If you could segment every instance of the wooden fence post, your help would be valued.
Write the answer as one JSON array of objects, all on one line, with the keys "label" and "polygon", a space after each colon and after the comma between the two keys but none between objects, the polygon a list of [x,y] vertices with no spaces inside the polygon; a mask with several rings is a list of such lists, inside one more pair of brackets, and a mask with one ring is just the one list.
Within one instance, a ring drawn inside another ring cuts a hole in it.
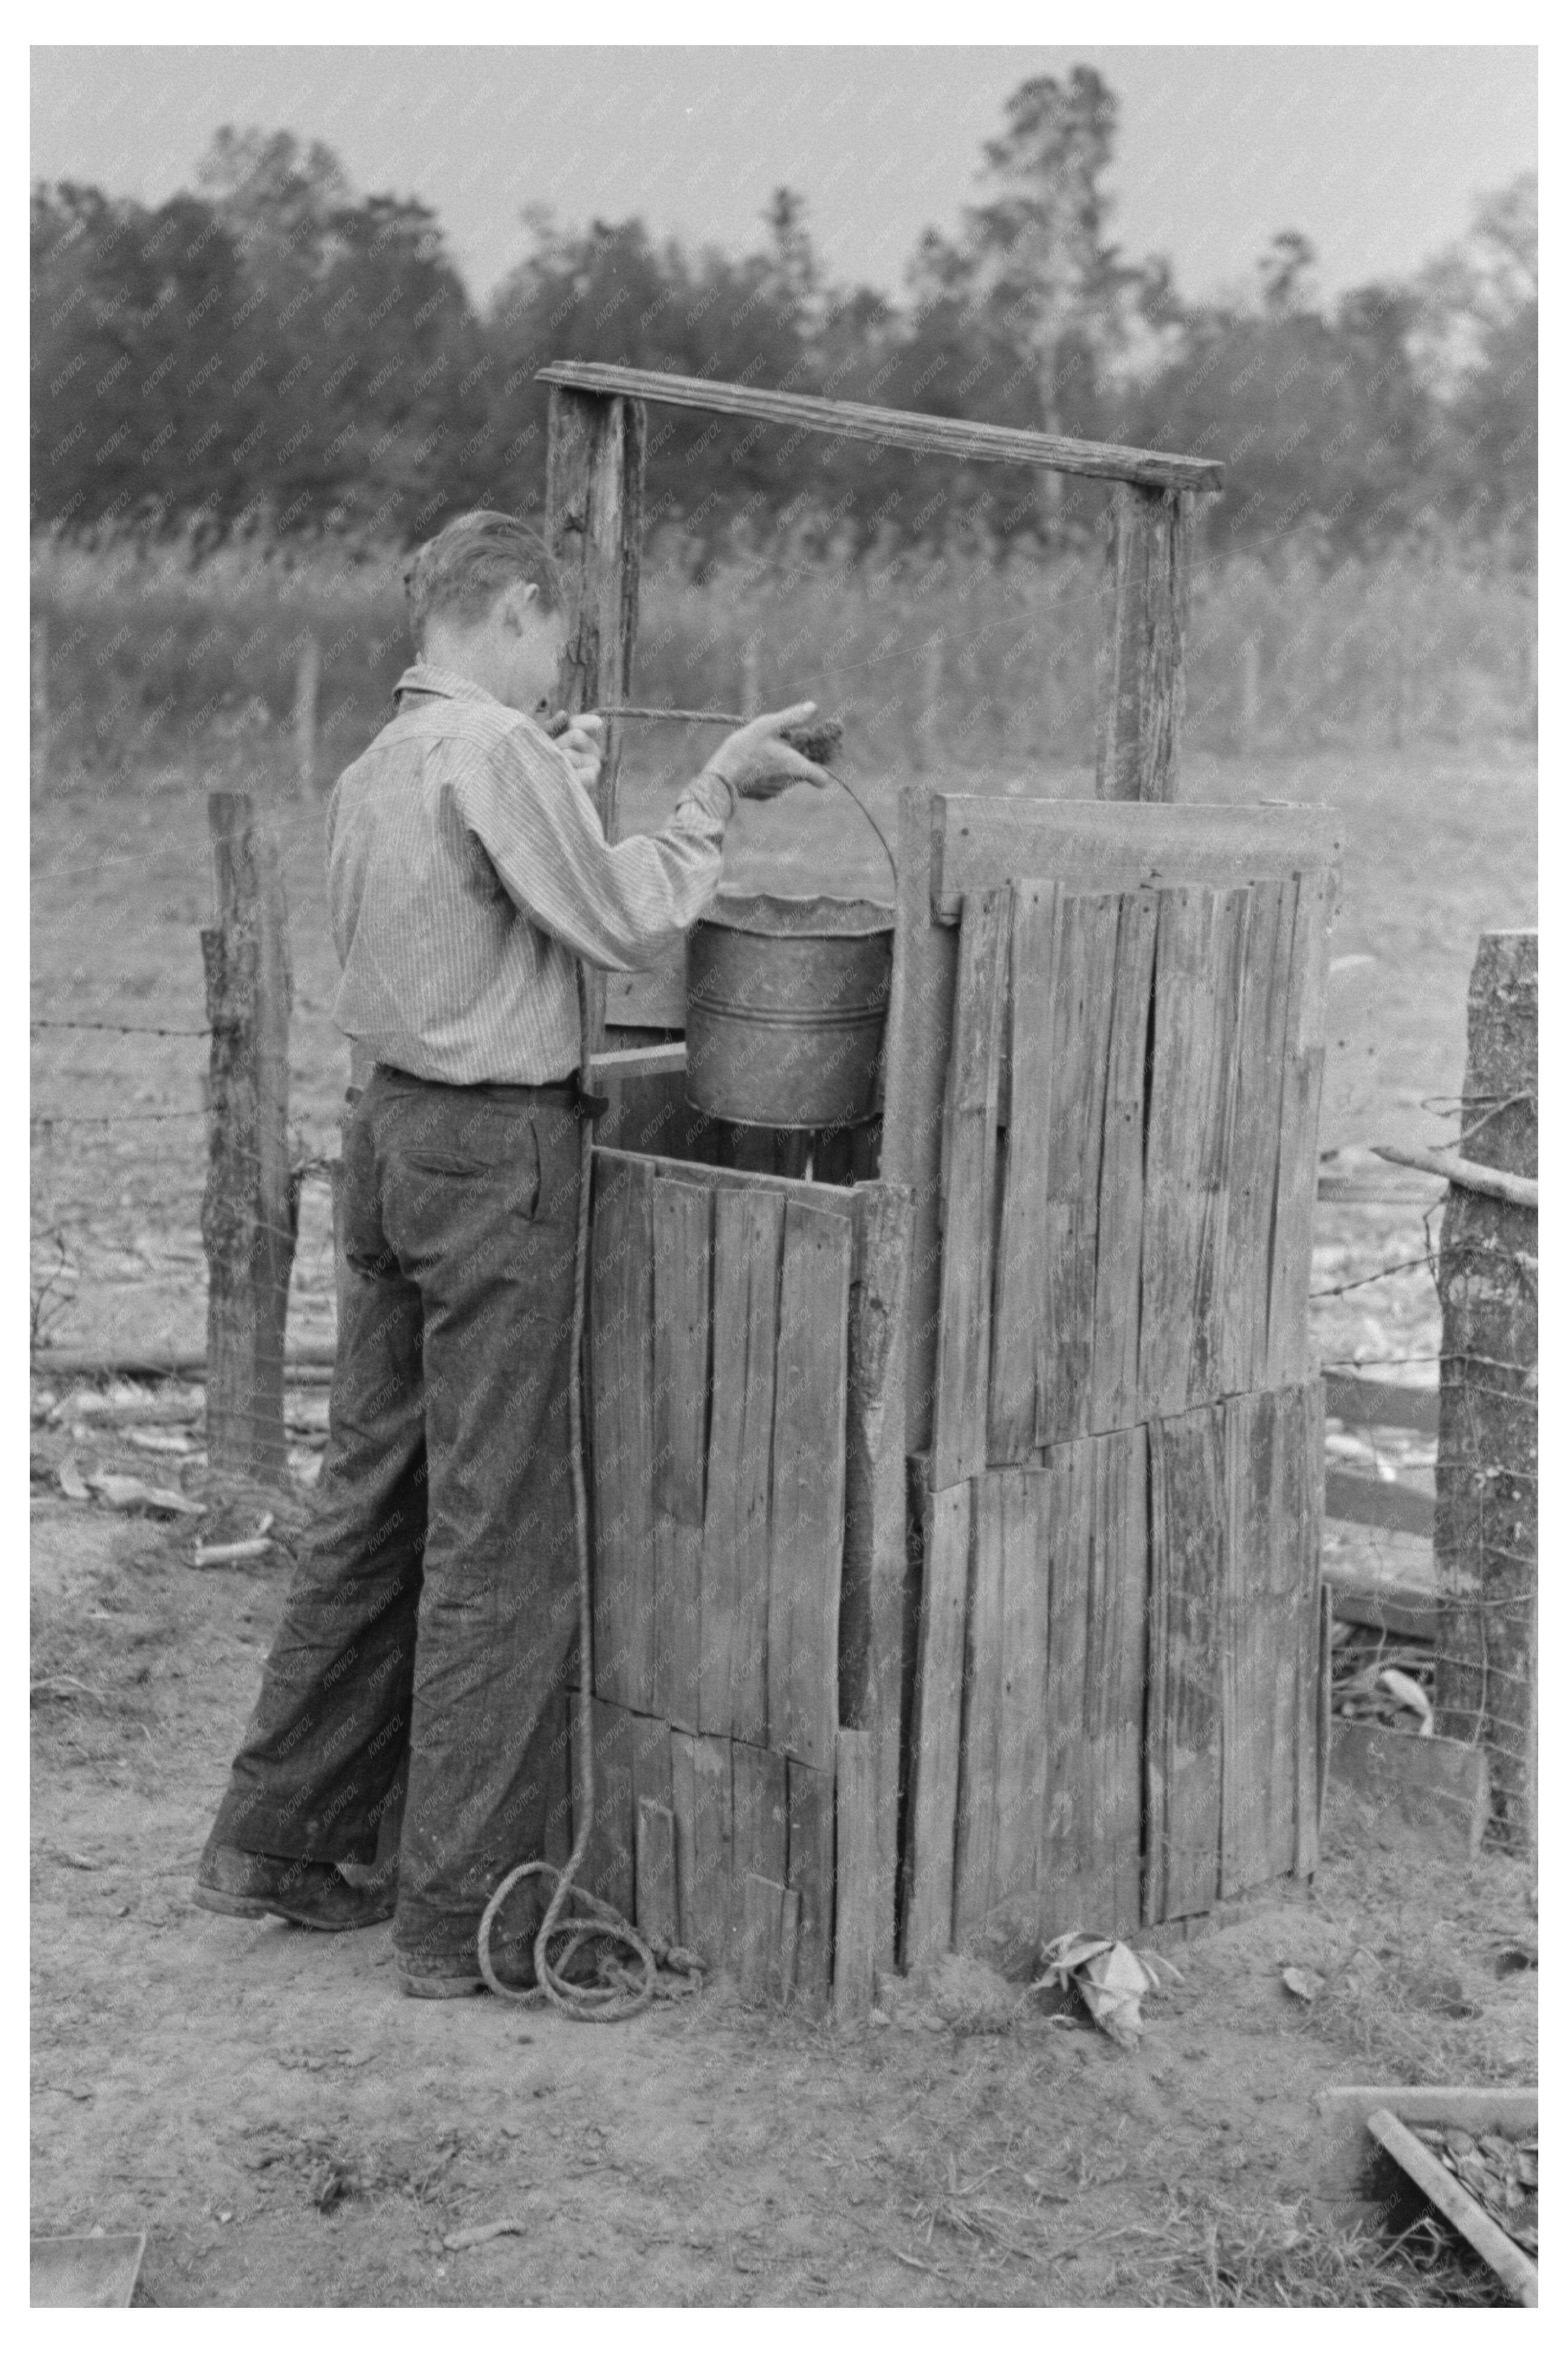
[{"label": "wooden fence post", "polygon": [[319,691],[321,666],[321,646],[313,630],[306,634],[297,656],[293,717],[298,788],[300,797],[309,800],[315,793]]},{"label": "wooden fence post", "polygon": [[[545,533],[560,573],[566,627],[557,689],[559,707],[575,712],[629,699],[633,680],[643,524],[646,410],[641,401],[552,387],[550,395]],[[597,802],[607,839],[618,837],[618,729],[607,722]],[[603,975],[592,973],[593,1047],[603,1044],[605,995]]]},{"label": "wooden fence post", "polygon": [[1100,667],[1096,787],[1099,798],[1137,801],[1170,801],[1177,798],[1180,734],[1185,698],[1184,666],[1195,492],[1146,489],[1125,481],[1117,485]]},{"label": "wooden fence post", "polygon": [[283,1415],[283,1358],[289,1288],[297,1232],[298,1184],[289,1168],[287,1127],[291,982],[284,894],[276,842],[258,820],[248,794],[217,790],[208,796],[217,899],[217,922],[201,934],[212,1041],[210,1160],[201,1222],[208,1265],[206,1436],[211,1465],[277,1477],[288,1461]]},{"label": "wooden fence post", "polygon": [[[1489,1754],[1494,1812],[1510,1843],[1534,1855],[1536,1825],[1538,1212],[1456,1186],[1447,1194],[1441,1232],[1437,1282],[1443,1318],[1435,1551],[1445,1595],[1437,1662],[1436,1730],[1486,1746]],[[1460,1153],[1469,1160],[1533,1177],[1537,1173],[1538,934],[1532,930],[1483,934],[1469,986],[1468,1052]]]}]

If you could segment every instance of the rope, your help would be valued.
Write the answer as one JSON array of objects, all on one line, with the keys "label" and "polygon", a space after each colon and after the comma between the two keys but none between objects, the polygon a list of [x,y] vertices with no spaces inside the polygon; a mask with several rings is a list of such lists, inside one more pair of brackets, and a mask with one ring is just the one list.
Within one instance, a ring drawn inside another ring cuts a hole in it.
[{"label": "rope", "polygon": [[[583,1436],[583,1345],[585,1316],[594,1121],[585,1108],[581,1116],[580,1191],[577,1215],[569,1388],[569,1438],[575,1520],[579,1629],[579,1675],[574,1700],[574,1744],[577,1765],[576,1832],[569,1858],[562,1869],[539,1860],[520,1863],[502,1878],[482,1915],[478,1934],[479,1966],[489,1991],[510,2000],[533,2004],[542,1999],[568,2017],[585,2022],[614,2022],[633,2018],[649,2006],[656,1992],[658,1963],[654,1951],[617,1911],[574,1883],[591,1836],[595,1796],[592,1731],[592,1617]],[[509,1988],[497,1974],[489,1949],[494,1923],[512,1888],[535,1876],[555,1883],[533,1949],[535,1988]],[[641,1982],[628,1982],[629,1973],[618,1972],[621,1983],[570,1984],[566,1973],[581,1947],[595,1941],[628,1947],[641,1968]],[[579,963],[580,1066],[585,1084],[592,1060],[592,1017],[585,968]],[[552,1960],[551,1942],[566,1939]]]}]

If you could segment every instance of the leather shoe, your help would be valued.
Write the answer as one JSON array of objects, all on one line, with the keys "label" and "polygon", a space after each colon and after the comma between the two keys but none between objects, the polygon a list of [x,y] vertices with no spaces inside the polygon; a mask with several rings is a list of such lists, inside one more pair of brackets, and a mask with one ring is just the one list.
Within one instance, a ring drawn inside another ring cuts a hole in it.
[{"label": "leather shoe", "polygon": [[396,1875],[395,1864],[369,1886],[351,1886],[333,1864],[306,1858],[274,1857],[227,1846],[209,1846],[199,1865],[192,1896],[196,1905],[223,1915],[245,1918],[279,1917],[302,1926],[331,1933],[360,1928],[390,1920],[395,1908]]}]

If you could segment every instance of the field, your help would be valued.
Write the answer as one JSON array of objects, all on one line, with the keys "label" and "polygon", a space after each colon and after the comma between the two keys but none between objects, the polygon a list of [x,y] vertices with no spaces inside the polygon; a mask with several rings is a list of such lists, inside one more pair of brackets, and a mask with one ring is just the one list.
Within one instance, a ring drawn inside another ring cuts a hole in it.
[{"label": "field", "polygon": [[[62,1499],[57,1432],[39,1429],[34,1502],[34,2230],[148,2229],[145,2295],[159,2304],[1359,2304],[1484,2300],[1487,2282],[1415,2239],[1392,2254],[1328,2230],[1308,2204],[1312,2092],[1333,2082],[1534,2080],[1533,1975],[1496,1976],[1499,1950],[1535,1934],[1523,1871],[1489,1852],[1471,1864],[1436,1856],[1336,1795],[1312,1904],[1269,1904],[1178,1954],[1185,1982],[1151,2010],[1142,2051],[1124,2054],[1081,2021],[994,2009],[961,1983],[855,2037],[735,2011],[718,1990],[602,2033],[489,2002],[416,2006],[395,1997],[386,1930],[331,1940],[197,1914],[184,1892],[248,1704],[281,1588],[278,1567],[196,1573],[177,1531]],[[34,1022],[136,1024],[34,1029],[34,1322],[56,1344],[201,1346],[204,1039],[203,1013],[196,929],[211,905],[204,793],[216,781],[249,782],[270,800],[285,854],[294,956],[293,1107],[304,1158],[334,1152],[347,1053],[328,1016],[335,967],[322,905],[320,806],[289,797],[291,754],[279,711],[230,707],[141,732],[62,725],[34,802]],[[1199,735],[1184,783],[1189,798],[1325,800],[1345,810],[1351,843],[1336,950],[1382,960],[1379,1141],[1448,1139],[1463,1062],[1465,981],[1480,929],[1533,922],[1534,756],[1509,738],[1278,748],[1247,757]],[[1420,1210],[1340,1206],[1321,1213],[1319,1331],[1325,1356],[1434,1376],[1435,1314],[1424,1267],[1349,1293],[1340,1286],[1426,1250]],[[738,820],[727,879],[886,891],[883,854],[853,808],[799,791]],[[928,780],[991,791],[1085,791],[1079,764],[993,747],[940,754]],[[306,1187],[294,1328],[327,1338],[332,1322],[328,1192],[318,1178]],[[654,825],[689,762],[668,733],[632,744],[626,822]],[[907,746],[883,741],[868,712],[846,770],[889,826]],[[1331,1989],[1308,2011],[1281,1989],[1281,1961],[1323,1968]],[[448,2235],[500,2219],[522,2232],[452,2251]],[[375,723],[369,705],[333,736],[342,757]]]}]

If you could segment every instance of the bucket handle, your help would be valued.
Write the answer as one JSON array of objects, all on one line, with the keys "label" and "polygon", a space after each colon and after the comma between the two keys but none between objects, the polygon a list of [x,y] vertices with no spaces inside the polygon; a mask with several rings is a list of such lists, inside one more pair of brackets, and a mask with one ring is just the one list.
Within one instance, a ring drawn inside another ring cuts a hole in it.
[{"label": "bucket handle", "polygon": [[847,792],[876,835],[886,855],[892,872],[896,899],[898,881],[898,870],[893,852],[880,827],[866,804],[845,778],[831,769],[824,769],[826,773]]}]

